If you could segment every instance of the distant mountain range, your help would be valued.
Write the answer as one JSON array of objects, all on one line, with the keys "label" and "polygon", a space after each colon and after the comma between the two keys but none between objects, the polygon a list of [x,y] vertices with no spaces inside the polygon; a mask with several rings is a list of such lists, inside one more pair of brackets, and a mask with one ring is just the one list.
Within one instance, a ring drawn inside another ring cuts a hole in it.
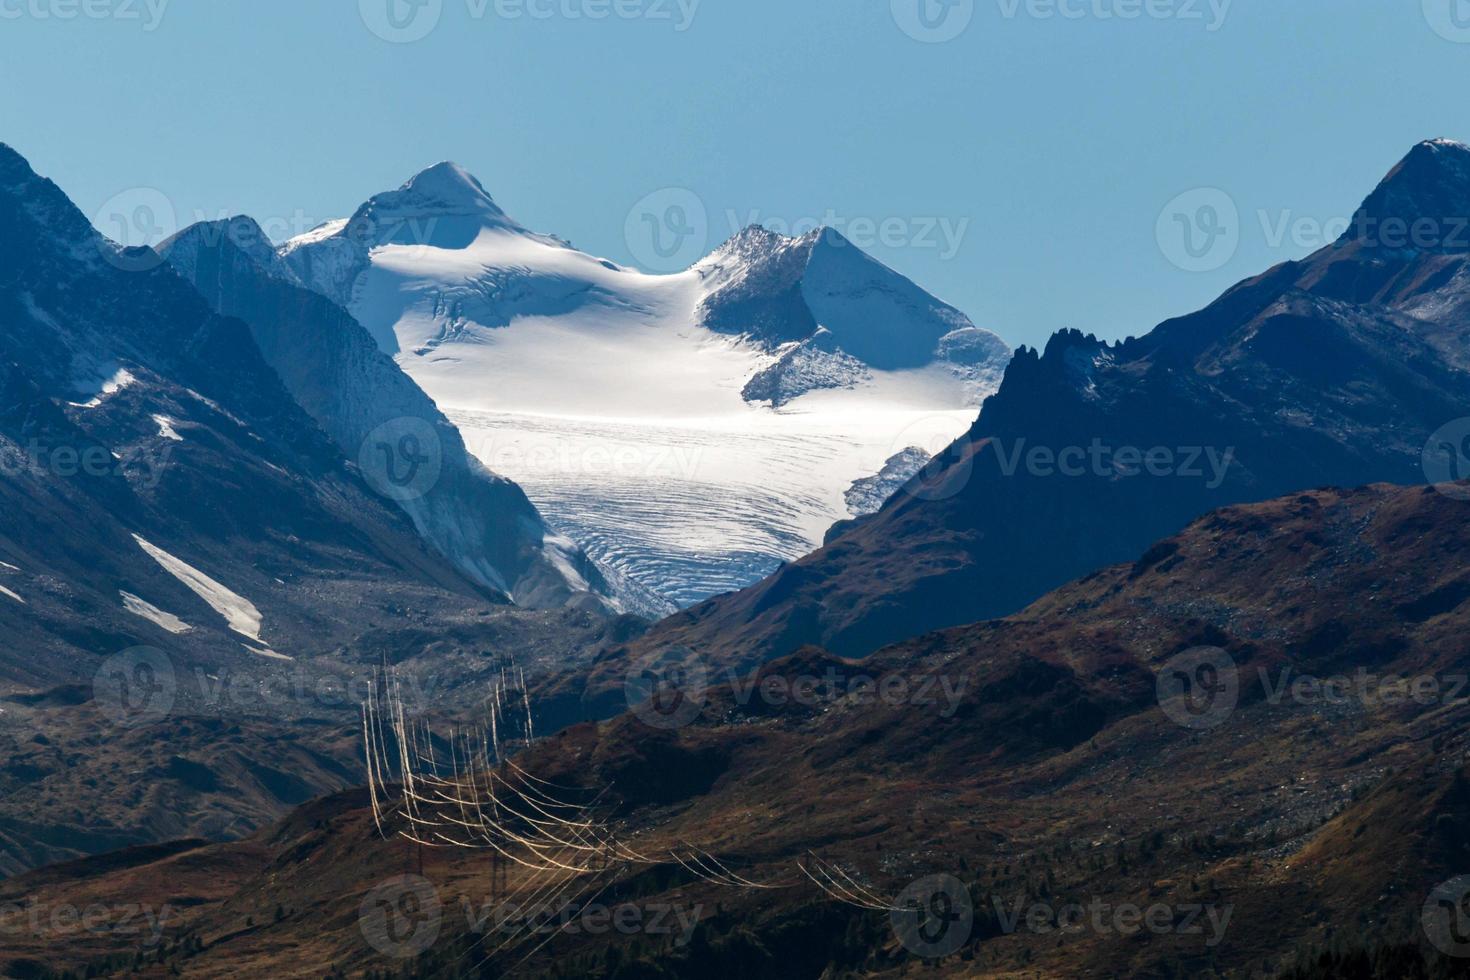
[{"label": "distant mountain range", "polygon": [[[543,264],[560,262],[584,277],[598,270],[655,295],[668,284],[596,261],[506,219],[467,174],[442,166],[364,207],[350,233],[326,229],[278,249],[249,217],[194,225],[153,249],[124,249],[97,232],[65,195],[8,147],[0,147],[0,703],[0,873],[165,836],[235,836],[314,794],[355,782],[360,761],[340,737],[356,704],[298,693],[353,684],[386,658],[434,675],[446,704],[508,652],[533,676],[566,669],[641,628],[618,613],[658,616],[675,601],[622,569],[659,567],[601,538],[602,566],[562,530],[554,530],[519,486],[469,452],[457,426],[393,359],[399,320],[358,319],[337,302],[383,285],[398,260],[478,261],[472,243],[503,233],[528,254],[437,300],[495,323],[470,297],[506,311],[506,337],[558,286]],[[740,395],[762,371],[793,401],[797,357],[815,366],[853,361],[810,316],[778,337],[757,337],[770,319],[740,330],[727,299],[769,274],[759,261],[743,273],[727,249],[687,280],[718,279],[679,325],[612,323],[604,362],[563,324],[537,322],[526,342],[545,338],[603,384],[655,403],[729,398],[734,418],[698,432],[687,464],[702,471],[708,454],[738,446],[685,494],[683,515],[593,472],[568,485],[589,514],[637,509],[678,555],[650,581],[669,583],[691,562],[732,587],[812,545],[834,519],[876,506],[898,469],[864,485],[856,508],[841,499],[853,481],[874,476],[894,453],[907,465],[916,457],[837,412],[766,439],[786,418]],[[826,273],[798,276],[815,283],[812,310],[831,303],[846,262],[886,297],[893,336],[929,321],[934,356],[916,369],[899,343],[885,367],[861,317],[836,316],[873,366],[837,394],[881,404],[884,378],[945,398],[939,432],[962,420],[986,369],[965,351],[1005,349],[905,281],[838,242],[770,240],[771,247]],[[741,471],[738,507],[710,488],[778,447],[795,476],[769,484]],[[169,696],[165,717],[120,725],[111,717],[157,681]],[[526,375],[522,408],[556,411],[555,393],[591,391],[585,384],[550,385]],[[228,704],[231,682],[254,689],[269,679],[297,692],[283,703]],[[647,384],[616,374],[649,352],[632,342],[650,334],[679,364],[648,363]],[[621,444],[595,431],[581,449],[667,450],[636,426]],[[393,244],[406,227],[432,229],[424,254]],[[148,772],[155,799],[143,802],[128,772]],[[922,398],[886,419],[933,415]],[[860,439],[883,440],[882,451],[862,458]],[[806,490],[818,477],[837,504]],[[648,487],[661,483],[656,467],[637,474]],[[410,274],[453,275],[430,262]],[[608,310],[632,300],[606,292]],[[361,237],[362,226],[400,230]],[[697,321],[723,315],[719,332]]]},{"label": "distant mountain range", "polygon": [[965,429],[983,397],[994,389],[1011,352],[1001,340],[868,256],[830,228],[794,240],[752,226],[684,273],[653,277],[576,250],[560,239],[531,231],[505,213],[472,175],[445,162],[368,201],[353,215],[288,242],[258,265],[284,280],[309,287],[351,312],[464,432],[471,452],[522,485],[553,525],[578,542],[603,566],[646,589],[662,612],[750,583],[817,546],[832,523],[856,516],[845,495],[907,449],[937,450]]},{"label": "distant mountain range", "polygon": [[1470,415],[1470,162],[1466,145],[1437,139],[1416,146],[1365,201],[1348,233],[1329,247],[1238,284],[1201,312],[1166,322],[1141,338],[1110,345],[1072,329],[1056,334],[1043,351],[1021,348],[974,426],[873,516],[841,528],[825,547],[738,594],[716,598],[666,620],[579,690],[584,678],[570,679],[559,696],[576,717],[595,702],[617,711],[624,671],[650,650],[693,650],[709,662],[748,667],[811,643],[850,657],[932,630],[1012,613],[1069,579],[1137,554],[1152,541],[1213,508],[1323,486],[1426,482],[1426,451],[1452,454],[1428,470],[1454,476],[1470,451],[1428,445],[1433,434]]}]

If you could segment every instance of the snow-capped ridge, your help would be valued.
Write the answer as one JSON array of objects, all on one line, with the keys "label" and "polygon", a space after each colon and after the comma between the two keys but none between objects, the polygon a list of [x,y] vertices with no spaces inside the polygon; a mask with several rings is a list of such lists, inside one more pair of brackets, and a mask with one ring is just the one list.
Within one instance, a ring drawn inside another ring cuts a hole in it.
[{"label": "snow-capped ridge", "polygon": [[828,226],[820,226],[798,236],[781,234],[755,222],[741,229],[693,266],[693,270],[709,278],[732,272],[747,271],[749,266],[773,261],[788,253],[795,262],[802,263],[809,261],[814,248],[821,244],[837,247],[857,248],[836,229]]},{"label": "snow-capped ridge", "polygon": [[376,195],[368,200],[347,223],[349,228],[368,220],[379,223],[395,219],[469,218],[483,225],[521,232],[529,231],[505,213],[486,190],[479,180],[462,167],[451,162],[441,162],[418,173],[395,190]]},{"label": "snow-capped ridge", "polygon": [[504,214],[479,180],[458,164],[446,161],[431,166],[410,179],[399,190],[405,202],[418,201],[447,208],[480,210]]},{"label": "snow-capped ridge", "polygon": [[908,428],[935,419],[951,440],[967,429],[1010,355],[1005,344],[826,226],[793,237],[753,223],[681,273],[651,275],[578,251],[559,238],[528,230],[506,215],[463,168],[441,163],[396,190],[372,197],[349,221],[300,236],[280,251],[303,283],[339,303],[443,408],[480,460],[525,487],[554,532],[579,542],[609,573],[649,591],[657,606],[684,605],[746,584],[819,545],[832,522],[849,516],[845,492],[911,443]]}]

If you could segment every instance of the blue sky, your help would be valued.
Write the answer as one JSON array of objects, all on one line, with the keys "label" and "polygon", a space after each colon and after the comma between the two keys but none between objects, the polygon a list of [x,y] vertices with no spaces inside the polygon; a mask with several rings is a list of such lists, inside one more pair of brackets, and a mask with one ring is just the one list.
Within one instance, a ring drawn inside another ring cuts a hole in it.
[{"label": "blue sky", "polygon": [[392,0],[325,0],[0,0],[0,135],[94,215],[140,199],[166,201],[175,222],[247,211],[277,234],[348,213],[365,198],[444,158],[475,172],[504,208],[528,225],[620,262],[656,266],[662,259],[640,236],[661,225],[686,232],[684,254],[711,248],[748,219],[785,229],[824,220],[1009,342],[1035,344],[1065,325],[1120,338],[1202,305],[1234,281],[1313,249],[1415,141],[1437,135],[1470,140],[1470,0],[944,0],[745,0],[413,0]]}]

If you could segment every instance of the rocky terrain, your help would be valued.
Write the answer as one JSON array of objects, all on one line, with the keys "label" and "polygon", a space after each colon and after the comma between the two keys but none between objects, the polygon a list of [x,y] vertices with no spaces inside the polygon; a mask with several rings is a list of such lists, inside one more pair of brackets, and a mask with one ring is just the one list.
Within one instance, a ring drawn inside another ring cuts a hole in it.
[{"label": "rocky terrain", "polygon": [[[98,927],[56,939],[20,933],[11,972],[139,970],[143,975],[416,976],[890,976],[1269,976],[1358,950],[1395,949],[1431,976],[1455,976],[1425,925],[1425,904],[1470,861],[1469,715],[1465,501],[1441,489],[1380,487],[1312,492],[1214,512],[1138,556],[1061,588],[1014,616],[926,635],[853,662],[810,647],[747,678],[708,671],[709,688],[680,687],[693,711],[640,709],[603,723],[578,725],[518,756],[504,775],[579,796],[639,861],[610,858],[601,872],[564,876],[546,930],[517,938],[487,914],[537,895],[535,874],[498,866],[486,852],[382,840],[362,790],[317,801],[247,842],[140,850],[31,873],[0,890],[0,906],[108,908],[124,899],[172,912],[157,943]],[[589,929],[585,910],[642,909],[638,927]],[[401,899],[407,888],[417,904],[397,904],[386,941],[374,901]],[[653,928],[653,910],[683,911],[692,927]],[[704,854],[745,885],[718,882]],[[940,920],[903,910],[914,899]]]}]

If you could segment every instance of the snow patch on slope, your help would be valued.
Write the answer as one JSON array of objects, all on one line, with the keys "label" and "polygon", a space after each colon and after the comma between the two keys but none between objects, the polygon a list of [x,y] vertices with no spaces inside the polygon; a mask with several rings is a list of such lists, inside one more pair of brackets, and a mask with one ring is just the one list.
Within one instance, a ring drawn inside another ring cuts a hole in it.
[{"label": "snow patch on slope", "polygon": [[90,383],[83,382],[79,387],[83,394],[92,395],[86,402],[72,402],[73,407],[88,409],[99,407],[106,398],[136,382],[135,376],[125,368],[117,368],[105,376],[99,377]]},{"label": "snow patch on slope", "polygon": [[166,416],[159,414],[154,414],[152,418],[159,430],[159,435],[163,438],[172,441],[184,441],[178,433],[174,427],[174,420]]},{"label": "snow patch on slope", "polygon": [[176,635],[192,631],[193,627],[176,616],[161,609],[131,593],[120,590],[119,594],[126,611],[154,623],[168,632]]},{"label": "snow patch on slope", "polygon": [[284,661],[295,661],[293,657],[279,653],[267,647],[257,647],[246,644],[241,644],[245,649],[252,653],[265,658]]},{"label": "snow patch on slope", "polygon": [[0,586],[0,593],[23,604],[28,604],[25,599],[13,591],[3,586]]},{"label": "snow patch on slope", "polygon": [[259,643],[262,620],[261,612],[249,601],[203,573],[134,533],[134,541],[162,567],[202,599],[224,618],[232,630]]}]

